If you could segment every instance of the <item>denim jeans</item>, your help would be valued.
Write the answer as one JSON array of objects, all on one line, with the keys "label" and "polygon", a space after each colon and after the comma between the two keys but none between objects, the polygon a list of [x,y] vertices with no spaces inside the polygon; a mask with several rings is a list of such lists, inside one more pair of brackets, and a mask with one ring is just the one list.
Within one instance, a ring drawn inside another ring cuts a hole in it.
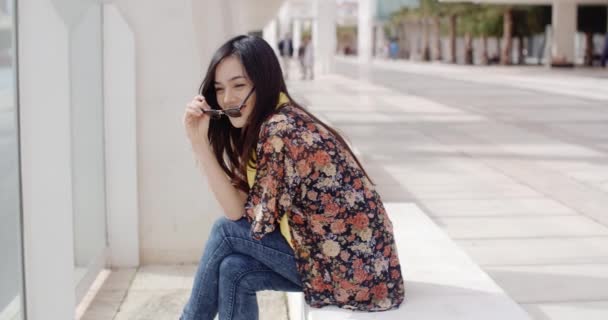
[{"label": "denim jeans", "polygon": [[213,226],[196,273],[191,295],[179,320],[212,320],[219,313],[219,320],[258,319],[258,307],[255,292],[263,290],[288,291],[301,291],[301,281],[297,272],[293,250],[278,230],[267,235],[259,241],[251,238],[250,233],[250,223],[244,218],[237,221],[233,221],[221,217]]}]

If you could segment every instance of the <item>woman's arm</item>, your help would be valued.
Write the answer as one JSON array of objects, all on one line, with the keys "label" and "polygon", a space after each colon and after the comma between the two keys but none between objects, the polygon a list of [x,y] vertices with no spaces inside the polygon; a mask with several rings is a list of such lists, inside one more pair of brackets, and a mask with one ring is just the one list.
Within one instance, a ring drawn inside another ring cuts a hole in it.
[{"label": "woman's arm", "polygon": [[246,201],[247,194],[239,190],[233,186],[217,161],[210,146],[203,146],[195,149],[194,151],[201,173],[207,177],[208,183],[215,197],[223,209],[225,215],[228,219],[236,221],[243,217],[244,213],[244,205]]},{"label": "woman's arm", "polygon": [[246,198],[246,194],[234,188],[224,173],[221,167],[214,156],[207,136],[208,132],[210,117],[202,112],[201,109],[208,110],[210,109],[203,96],[198,95],[187,105],[183,120],[187,136],[191,143],[197,162],[202,173],[208,177],[208,182],[214,194],[224,211],[225,216],[232,220],[238,220],[245,214],[244,205]]}]

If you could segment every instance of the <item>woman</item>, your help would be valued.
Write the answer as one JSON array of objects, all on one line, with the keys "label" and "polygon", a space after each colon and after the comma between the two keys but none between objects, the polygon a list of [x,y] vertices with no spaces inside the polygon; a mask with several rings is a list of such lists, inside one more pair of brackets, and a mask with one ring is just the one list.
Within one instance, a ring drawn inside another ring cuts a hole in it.
[{"label": "woman", "polygon": [[390,221],[372,184],[345,141],[335,130],[324,124],[295,102],[288,93],[278,61],[272,49],[263,39],[252,36],[238,36],[225,43],[214,55],[198,95],[187,106],[184,117],[184,124],[194,152],[216,198],[224,210],[225,217],[218,220],[213,226],[197,271],[191,296],[182,314],[182,320],[211,319],[219,313],[219,319],[257,319],[258,312],[256,292],[262,290],[303,291],[307,303],[314,307],[333,305],[353,310],[380,311],[398,307],[404,299],[404,287]]}]

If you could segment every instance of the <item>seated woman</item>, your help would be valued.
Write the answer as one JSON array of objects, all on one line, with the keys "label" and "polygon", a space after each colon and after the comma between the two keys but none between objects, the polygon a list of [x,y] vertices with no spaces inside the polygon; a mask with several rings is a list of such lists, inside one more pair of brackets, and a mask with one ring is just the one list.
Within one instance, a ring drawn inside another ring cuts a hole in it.
[{"label": "seated woman", "polygon": [[219,219],[212,228],[196,273],[191,296],[183,311],[181,320],[212,319],[219,313],[219,319],[258,319],[256,292],[262,290],[303,291],[306,303],[313,307],[332,305],[352,310],[381,311],[396,308],[404,301],[404,285],[391,224],[380,198],[367,174],[343,138],[332,128],[322,122],[295,101],[288,93],[278,61],[272,49],[263,39],[252,36],[238,36],[225,43],[214,55],[198,94],[186,107],[184,123],[188,139],[213,192],[224,211],[225,218]]}]

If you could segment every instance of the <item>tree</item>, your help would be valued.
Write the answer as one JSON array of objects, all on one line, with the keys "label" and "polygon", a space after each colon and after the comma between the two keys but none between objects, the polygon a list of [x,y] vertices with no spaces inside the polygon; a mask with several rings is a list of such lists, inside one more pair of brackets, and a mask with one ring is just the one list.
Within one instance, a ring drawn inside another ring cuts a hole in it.
[{"label": "tree", "polygon": [[471,8],[467,14],[462,16],[461,30],[465,35],[465,63],[469,64],[473,64],[473,53],[472,38],[481,38],[482,51],[481,58],[481,64],[487,65],[489,60],[488,55],[487,38],[491,36],[499,36],[502,32],[502,15],[503,9],[494,5],[476,5]]},{"label": "tree", "polygon": [[[422,40],[422,48],[416,46],[420,51],[420,55],[424,61],[428,61],[430,58],[428,25],[426,9],[419,7],[416,8],[404,7],[392,15],[389,21],[390,26],[400,31],[399,41],[402,41],[404,44],[399,46],[406,49],[406,52],[411,51],[409,42],[413,40],[417,41],[418,39]],[[406,57],[410,54],[406,53]],[[423,32],[416,32],[420,30]],[[410,41],[405,41],[402,40],[408,40]]]},{"label": "tree", "polygon": [[447,31],[449,35],[449,62],[456,63],[456,36],[465,36],[465,64],[473,64],[474,55],[473,38],[481,38],[482,47],[481,64],[487,64],[489,59],[488,55],[487,38],[502,36],[502,46],[499,41],[500,63],[509,65],[512,61],[511,56],[513,37],[517,36],[520,44],[519,49],[518,61],[523,61],[523,38],[530,35],[543,31],[550,18],[550,6],[513,6],[464,3],[440,3],[436,0],[421,0],[418,8],[404,8],[392,16],[392,24],[408,30],[423,30],[409,38],[421,37],[422,47],[420,51],[423,60],[428,61],[430,57],[430,48],[429,29],[432,24],[437,33],[433,45],[433,58],[438,60],[442,58],[440,38],[441,34],[441,22],[442,18],[448,18]]},{"label": "tree", "polygon": [[482,9],[479,5],[472,5],[471,8],[464,13],[460,15],[460,20],[461,22],[458,26],[458,33],[464,35],[465,44],[464,53],[464,63],[468,65],[474,64],[474,58],[473,37],[477,36],[478,26],[479,22],[480,24]]},{"label": "tree", "polygon": [[449,21],[448,26],[450,48],[450,57],[449,61],[452,63],[456,63],[456,43],[457,27],[458,17],[466,14],[470,10],[471,4],[457,3],[446,3],[442,5],[442,13],[447,16]]},{"label": "tree", "polygon": [[441,16],[437,15],[436,14],[433,18],[433,23],[435,31],[435,39],[433,49],[433,60],[440,61],[442,60],[441,34]]},{"label": "tree", "polygon": [[500,60],[500,64],[507,65],[511,64],[512,41],[513,37],[513,9],[510,5],[504,9],[503,14],[503,33],[501,53]]},{"label": "tree", "polygon": [[429,29],[432,24],[435,32],[435,36],[433,44],[433,60],[441,60],[442,56],[441,51],[441,32],[442,4],[440,4],[438,0],[420,0],[420,5],[419,9],[423,17],[425,32],[424,39],[423,60],[427,61],[431,59],[430,55],[429,34]]},{"label": "tree", "polygon": [[398,39],[399,46],[402,53],[401,55],[406,58],[410,58],[410,43],[411,39],[409,38],[414,38],[409,28],[414,20],[417,19],[415,13],[411,9],[407,7],[403,7],[398,11],[392,14],[388,24],[389,25],[396,30],[396,35]]},{"label": "tree", "polygon": [[488,37],[499,37],[503,32],[502,28],[503,24],[502,9],[499,7],[486,5],[485,10],[481,13],[482,17],[478,25],[478,33],[482,40],[482,64],[488,64],[489,60],[488,54],[487,41]]}]

